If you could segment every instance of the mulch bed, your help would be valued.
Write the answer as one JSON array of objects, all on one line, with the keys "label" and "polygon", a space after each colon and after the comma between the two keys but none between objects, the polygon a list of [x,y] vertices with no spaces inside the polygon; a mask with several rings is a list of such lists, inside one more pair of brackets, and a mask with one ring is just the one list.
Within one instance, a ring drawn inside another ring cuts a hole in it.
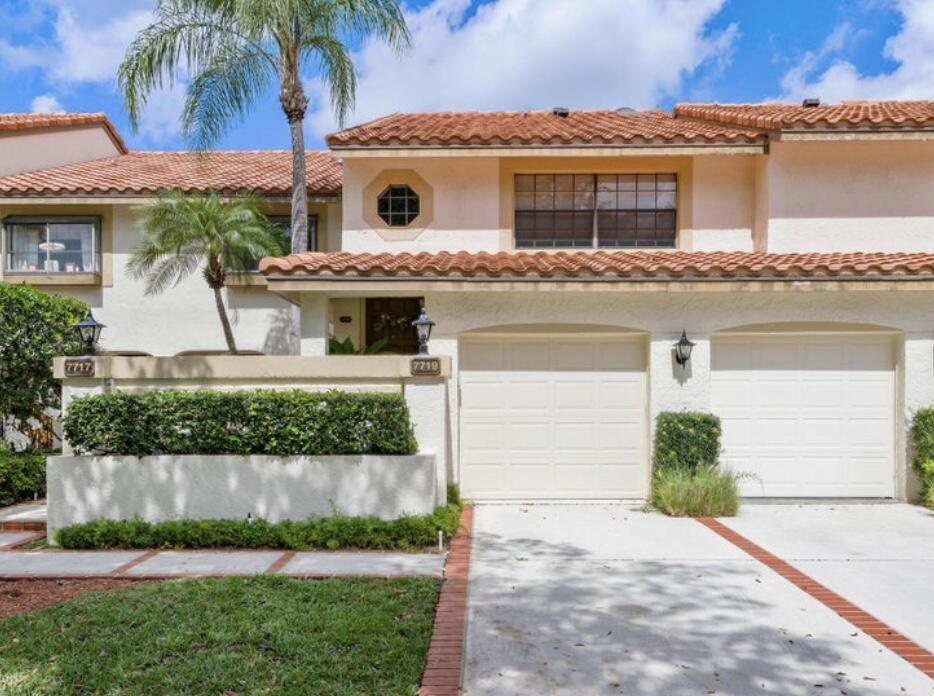
[{"label": "mulch bed", "polygon": [[17,614],[31,611],[55,605],[88,591],[109,591],[126,587],[142,582],[151,582],[151,580],[116,578],[95,578],[93,579],[34,579],[0,580],[0,618],[4,618]]}]

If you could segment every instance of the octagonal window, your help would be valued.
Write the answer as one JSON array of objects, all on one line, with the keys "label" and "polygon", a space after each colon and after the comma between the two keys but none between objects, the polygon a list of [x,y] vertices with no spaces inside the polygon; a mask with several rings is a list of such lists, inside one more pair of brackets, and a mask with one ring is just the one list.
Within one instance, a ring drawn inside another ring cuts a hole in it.
[{"label": "octagonal window", "polygon": [[418,194],[408,185],[389,185],[377,199],[377,212],[380,218],[390,227],[405,227],[412,223],[420,213],[420,203]]}]

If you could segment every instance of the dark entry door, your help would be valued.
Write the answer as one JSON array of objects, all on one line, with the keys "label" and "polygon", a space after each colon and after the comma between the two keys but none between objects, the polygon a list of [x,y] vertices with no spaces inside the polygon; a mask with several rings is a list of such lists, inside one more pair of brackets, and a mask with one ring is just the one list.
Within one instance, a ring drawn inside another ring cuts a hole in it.
[{"label": "dark entry door", "polygon": [[421,298],[367,298],[366,303],[366,342],[367,346],[383,338],[388,339],[384,352],[403,354],[416,354],[418,350],[418,341],[416,331],[411,322],[418,317],[421,309],[422,302]]}]

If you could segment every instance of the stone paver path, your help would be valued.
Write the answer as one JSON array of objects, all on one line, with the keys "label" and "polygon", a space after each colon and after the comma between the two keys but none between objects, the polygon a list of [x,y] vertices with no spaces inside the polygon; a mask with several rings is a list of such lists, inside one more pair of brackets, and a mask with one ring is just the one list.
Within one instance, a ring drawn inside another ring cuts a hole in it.
[{"label": "stone paver path", "polygon": [[24,543],[33,539],[39,538],[41,536],[34,532],[24,531],[26,532],[0,532],[0,550]]},{"label": "stone paver path", "polygon": [[302,553],[263,550],[249,551],[71,551],[42,550],[38,551],[0,551],[0,579],[31,577],[170,577],[248,575],[275,573],[303,577],[328,577],[338,575],[365,575],[383,577],[420,575],[443,577],[445,555],[433,553],[417,554],[373,552],[334,552]]}]

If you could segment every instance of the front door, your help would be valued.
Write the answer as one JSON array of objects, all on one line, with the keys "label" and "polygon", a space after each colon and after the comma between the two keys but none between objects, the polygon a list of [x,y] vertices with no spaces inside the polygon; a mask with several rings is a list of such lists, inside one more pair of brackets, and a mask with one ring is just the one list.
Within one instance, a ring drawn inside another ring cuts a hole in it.
[{"label": "front door", "polygon": [[416,354],[418,350],[417,332],[411,323],[420,315],[422,302],[421,298],[367,298],[366,303],[366,345],[369,346],[382,339],[387,341],[382,352],[401,354]]}]

